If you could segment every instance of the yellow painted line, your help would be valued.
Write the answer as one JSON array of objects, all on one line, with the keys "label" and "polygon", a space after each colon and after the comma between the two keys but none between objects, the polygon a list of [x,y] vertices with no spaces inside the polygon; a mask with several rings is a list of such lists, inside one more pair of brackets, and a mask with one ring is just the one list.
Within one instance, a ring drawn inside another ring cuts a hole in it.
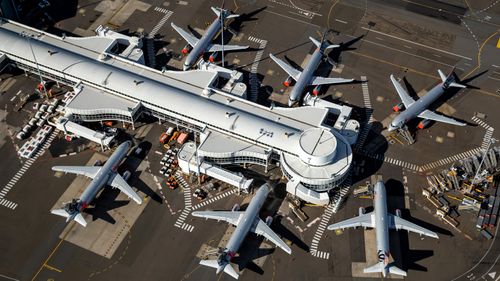
[{"label": "yellow painted line", "polygon": [[72,224],[68,230],[60,240],[58,243],[47,258],[40,267],[36,274],[33,276],[32,281],[34,281],[38,275],[39,275],[43,268],[47,266],[47,263],[55,253],[61,245],[63,241],[64,241],[66,237],[71,231],[75,225],[76,223],[73,221],[69,222]]},{"label": "yellow painted line", "polygon": [[402,145],[404,145],[404,144],[395,134],[392,134],[388,135],[390,138],[398,142]]},{"label": "yellow painted line", "polygon": [[331,13],[334,7],[338,4],[340,0],[333,0],[335,1],[330,8],[329,11],[327,18],[327,26],[329,30],[330,28],[330,19]]},{"label": "yellow painted line", "polygon": [[47,264],[44,264],[44,267],[50,270],[52,270],[60,273],[63,271],[59,269],[54,267]]},{"label": "yellow painted line", "polygon": [[478,51],[477,58],[477,66],[466,75],[462,78],[464,79],[469,76],[473,73],[478,69],[480,68],[481,64],[481,54],[484,47],[488,41],[498,34],[498,31],[496,31],[487,38],[485,40],[481,45]]},{"label": "yellow painted line", "polygon": [[500,39],[499,37],[496,47],[499,48],[500,48]]}]

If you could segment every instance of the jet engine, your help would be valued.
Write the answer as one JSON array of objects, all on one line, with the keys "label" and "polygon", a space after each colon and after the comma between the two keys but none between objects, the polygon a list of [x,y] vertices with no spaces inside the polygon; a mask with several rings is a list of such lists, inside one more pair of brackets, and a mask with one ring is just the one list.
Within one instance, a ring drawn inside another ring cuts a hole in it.
[{"label": "jet engine", "polygon": [[417,126],[418,129],[423,129],[427,127],[430,123],[430,121],[431,120],[425,119],[420,122],[419,123]]},{"label": "jet engine", "polygon": [[186,55],[187,54],[190,52],[191,48],[191,47],[189,44],[187,45],[181,50],[182,54]]},{"label": "jet engine", "polygon": [[321,87],[322,86],[318,85],[316,86],[315,86],[312,92],[314,96],[318,96],[319,93],[321,89]]},{"label": "jet engine", "polygon": [[269,227],[272,223],[273,221],[273,219],[271,216],[267,216],[265,222]]},{"label": "jet engine", "polygon": [[283,82],[283,84],[285,87],[289,87],[292,83],[292,79],[293,78],[289,77]]},{"label": "jet engine", "polygon": [[400,209],[396,209],[395,211],[395,215],[398,217],[401,217],[401,210]]},{"label": "jet engine", "polygon": [[122,178],[126,181],[128,181],[129,177],[130,179],[131,173],[129,170],[127,170],[122,174]]},{"label": "jet engine", "polygon": [[209,56],[209,60],[212,64],[214,62],[218,55],[218,52],[214,52]]},{"label": "jet engine", "polygon": [[399,112],[405,109],[404,104],[402,103],[400,103],[396,105],[392,108],[394,112]]}]

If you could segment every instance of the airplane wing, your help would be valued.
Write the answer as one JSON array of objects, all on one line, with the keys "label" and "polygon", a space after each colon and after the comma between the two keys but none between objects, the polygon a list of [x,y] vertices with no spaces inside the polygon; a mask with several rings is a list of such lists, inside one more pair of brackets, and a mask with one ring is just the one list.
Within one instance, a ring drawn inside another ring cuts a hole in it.
[{"label": "airplane wing", "polygon": [[66,173],[71,173],[73,174],[82,175],[93,179],[98,172],[101,168],[102,167],[92,166],[56,166],[52,167],[53,172],[54,171],[58,171]]},{"label": "airplane wing", "polygon": [[390,228],[398,230],[402,229],[416,233],[434,238],[438,238],[437,234],[427,229],[410,222],[399,217],[391,214],[388,214],[389,222],[389,226]]},{"label": "airplane wing", "polygon": [[184,39],[187,43],[193,47],[198,43],[199,39],[195,37],[189,33],[185,31],[181,28],[177,26],[172,22],[171,25]]},{"label": "airplane wing", "polygon": [[122,177],[118,174],[116,174],[113,179],[109,184],[111,186],[118,189],[125,194],[130,198],[134,200],[137,204],[141,204],[142,200],[139,196]]},{"label": "airplane wing", "polygon": [[295,80],[297,81],[301,73],[302,72],[298,70],[289,65],[280,59],[279,59],[272,54],[270,54],[270,57],[291,77]]},{"label": "airplane wing", "polygon": [[418,117],[435,121],[450,124],[460,126],[465,126],[468,124],[461,122],[460,122],[452,118],[444,116],[445,115],[438,114],[429,110],[424,110],[423,112],[418,115]]},{"label": "airplane wing", "polygon": [[287,244],[282,241],[268,225],[259,218],[257,218],[258,221],[256,225],[251,230],[258,235],[261,235],[273,243],[278,247],[284,250],[286,253],[291,254],[291,250]]},{"label": "airplane wing", "polygon": [[411,104],[415,102],[415,101],[406,91],[401,85],[395,78],[391,73],[390,78],[402,102],[407,109]]},{"label": "airplane wing", "polygon": [[240,218],[243,214],[245,212],[239,211],[196,211],[191,213],[193,216],[200,217],[208,219],[212,219],[220,221],[225,221],[234,225],[237,226],[239,222]]},{"label": "airplane wing", "polygon": [[219,44],[213,44],[208,48],[207,52],[218,52],[223,51],[221,50],[228,51],[241,50],[249,48],[249,46],[231,45],[225,45],[223,46]]},{"label": "airplane wing", "polygon": [[367,214],[362,214],[364,215],[353,217],[355,218],[348,219],[344,221],[333,224],[327,227],[328,230],[333,230],[349,228],[353,228],[361,226],[364,227],[375,227],[374,223],[372,219],[373,213],[369,213]]},{"label": "airplane wing", "polygon": [[324,85],[331,84],[348,83],[354,81],[354,79],[333,78],[326,77],[314,76],[310,83],[312,85]]}]

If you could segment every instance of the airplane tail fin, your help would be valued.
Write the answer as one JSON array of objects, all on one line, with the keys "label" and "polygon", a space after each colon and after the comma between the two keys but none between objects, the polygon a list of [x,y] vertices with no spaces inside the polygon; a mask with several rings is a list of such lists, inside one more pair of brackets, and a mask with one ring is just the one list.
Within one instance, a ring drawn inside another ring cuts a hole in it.
[{"label": "airplane tail fin", "polygon": [[84,227],[88,224],[87,223],[83,217],[81,213],[79,213],[79,212],[73,215],[69,214],[66,210],[62,209],[54,209],[56,210],[51,210],[51,213],[66,218],[66,222],[73,220],[75,221]]},{"label": "airplane tail fin", "polygon": [[439,75],[442,81],[446,86],[447,88],[452,87],[461,88],[465,88],[468,86],[455,82],[454,71],[455,68],[453,68],[453,69],[447,77],[439,68],[438,71]]},{"label": "airplane tail fin", "polygon": [[[319,41],[312,37],[309,37],[309,38],[314,44],[315,45],[319,48],[321,48],[322,42]],[[333,45],[328,45],[325,49],[337,48],[341,46],[339,45],[335,45],[331,44]]]},{"label": "airplane tail fin", "polygon": [[216,273],[218,274],[222,271],[234,278],[238,280],[239,276],[234,269],[230,264],[226,264],[220,265],[218,264],[217,260],[201,260],[200,263],[202,265],[210,267],[217,269]]},{"label": "airplane tail fin", "polygon": [[378,263],[364,269],[363,272],[366,273],[382,273],[383,276],[386,277],[387,273],[403,276],[406,276],[406,272],[393,265],[388,265],[386,266],[382,261]]}]

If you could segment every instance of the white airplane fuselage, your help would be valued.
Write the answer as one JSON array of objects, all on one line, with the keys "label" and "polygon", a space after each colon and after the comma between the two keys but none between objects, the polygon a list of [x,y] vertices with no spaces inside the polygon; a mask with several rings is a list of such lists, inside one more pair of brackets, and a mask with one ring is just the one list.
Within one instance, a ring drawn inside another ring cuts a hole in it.
[{"label": "white airplane fuselage", "polygon": [[397,129],[401,129],[406,123],[417,117],[421,113],[425,110],[439,98],[440,98],[447,89],[443,83],[440,83],[434,87],[425,95],[414,102],[407,108],[394,118],[391,122],[389,126],[388,131],[393,131]]},{"label": "white airplane fuselage", "polygon": [[238,225],[229,240],[224,251],[228,255],[227,260],[223,261],[222,260],[223,264],[219,264],[222,268],[219,269],[219,271],[223,270],[223,266],[225,266],[236,253],[240,247],[246,236],[251,229],[258,220],[255,219],[259,217],[260,208],[261,209],[265,201],[270,190],[269,186],[267,184],[260,187],[254,197],[249,204],[242,217]]},{"label": "white airplane fuselage", "polygon": [[[383,262],[386,266],[388,264],[390,255],[389,242],[389,227],[386,198],[386,192],[385,187],[382,182],[377,182],[374,189],[374,203],[376,240],[378,260],[379,262]],[[387,266],[384,270],[383,275],[386,276],[387,272]]]},{"label": "white airplane fuselage", "polygon": [[221,29],[221,18],[217,17],[208,28],[198,42],[192,49],[186,58],[183,66],[183,70],[185,71],[191,68],[196,62],[199,57],[205,53],[205,52],[211,44],[214,37]]},{"label": "white airplane fuselage", "polygon": [[300,75],[290,94],[289,99],[289,107],[300,100],[306,87],[308,87],[320,63],[323,56],[323,52],[322,48],[316,48],[310,59],[308,63]]},{"label": "white airplane fuselage", "polygon": [[118,147],[102,167],[91,182],[87,187],[82,194],[79,199],[80,205],[80,211],[86,208],[89,203],[95,198],[97,194],[112,178],[117,173],[117,169],[120,163],[126,155],[131,145],[131,141],[126,141],[118,146]]}]

